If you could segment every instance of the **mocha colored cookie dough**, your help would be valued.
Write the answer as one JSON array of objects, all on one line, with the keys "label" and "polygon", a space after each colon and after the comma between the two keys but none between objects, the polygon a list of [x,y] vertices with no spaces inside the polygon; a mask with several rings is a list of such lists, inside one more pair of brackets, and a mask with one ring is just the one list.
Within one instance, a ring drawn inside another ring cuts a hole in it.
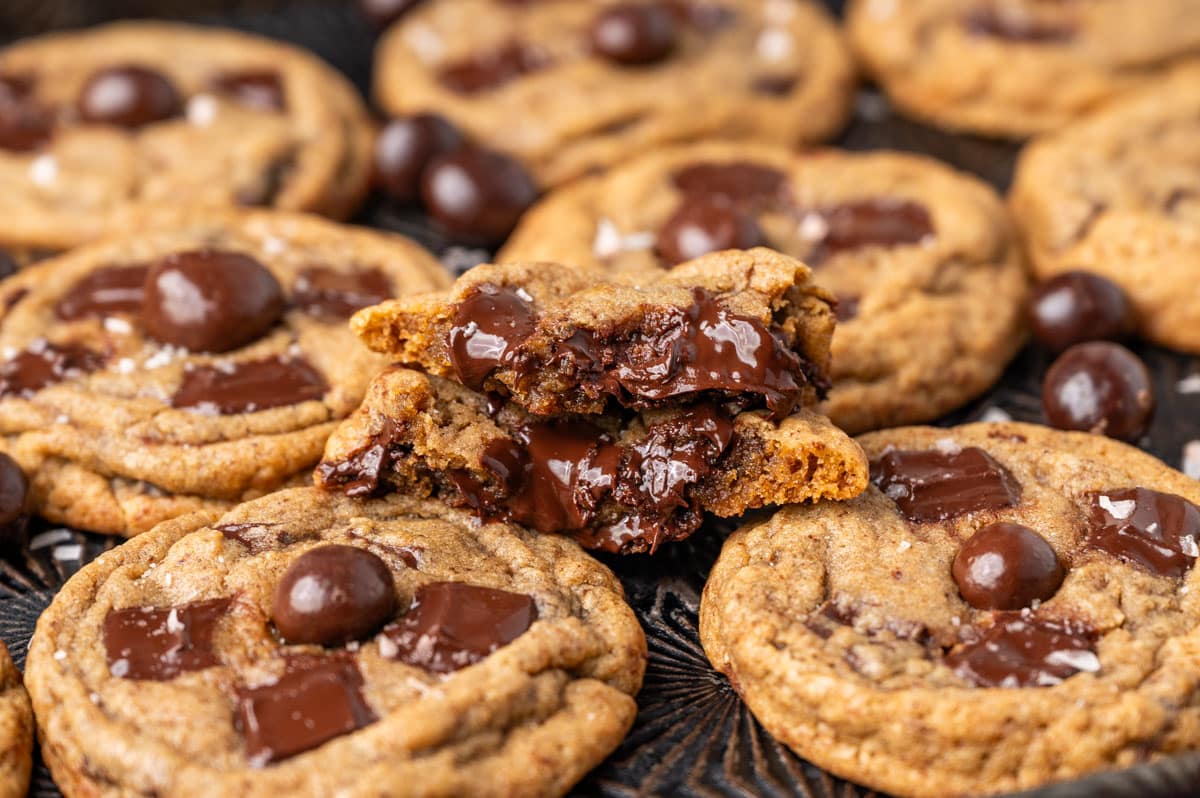
[{"label": "mocha colored cookie dough", "polygon": [[1195,300],[1200,271],[1200,65],[1189,65],[1056,133],[1033,141],[1022,154],[1009,200],[1036,272],[1045,279],[1066,271],[1086,270],[1119,284],[1135,307],[1140,334],[1156,343],[1186,352],[1200,353],[1200,303]]},{"label": "mocha colored cookie dough", "polygon": [[832,342],[832,389],[822,411],[850,433],[901,424],[932,421],[978,396],[994,384],[1025,339],[1022,309],[1027,283],[1017,238],[1000,199],[981,181],[927,158],[893,152],[853,153],[825,150],[802,153],[724,141],[655,150],[601,177],[582,179],[551,194],[529,212],[497,258],[498,262],[551,260],[596,268],[637,279],[714,250],[767,246],[808,263],[815,281],[838,297],[838,326]]},{"label": "mocha colored cookie dough", "polygon": [[22,684],[21,674],[17,670],[4,644],[0,642],[0,798],[24,798],[28,792],[32,762],[34,727],[30,700]]},{"label": "mocha colored cookie dough", "polygon": [[357,407],[372,376],[387,363],[357,343],[345,323],[356,309],[390,297],[442,287],[448,280],[436,261],[412,241],[282,212],[213,210],[147,213],[129,230],[28,269],[0,285],[0,436],[30,477],[32,509],[50,520],[93,531],[130,535],[188,511],[219,507],[293,483],[301,485],[337,422]]},{"label": "mocha colored cookie dough", "polygon": [[542,536],[505,524],[482,524],[443,505],[399,496],[363,502],[309,488],[278,492],[225,513],[200,513],[168,522],[104,555],[67,582],[38,622],[26,670],[46,762],[67,798],[105,794],[153,794],[161,796],[378,796],[560,796],[616,747],[634,720],[646,655],[645,638],[613,575],[564,537]]},{"label": "mocha colored cookie dough", "polygon": [[657,144],[720,136],[791,146],[827,139],[838,131],[849,115],[855,80],[853,64],[838,28],[820,4],[806,0],[690,0],[515,3],[504,0],[432,0],[407,12],[381,39],[376,55],[375,94],[381,107],[392,116],[431,112],[444,116],[477,141],[516,158],[546,187],[616,163]]},{"label": "mocha colored cookie dough", "polygon": [[873,433],[859,439],[872,462],[873,487],[852,502],[788,507],[766,522],[746,526],[728,539],[704,590],[700,632],[706,653],[772,734],[815,765],[872,788],[902,796],[989,795],[1019,790],[1195,750],[1200,744],[1200,578],[1194,566],[1200,553],[1200,484],[1136,449],[1106,438],[1023,424],[976,424],[948,429],[913,427]]},{"label": "mocha colored cookie dough", "polygon": [[179,203],[212,206],[259,206],[347,217],[361,201],[369,181],[371,128],[365,107],[349,82],[314,56],[289,45],[234,31],[163,23],[127,22],[25,40],[0,51],[0,179],[6,188],[0,200],[0,248],[24,252],[40,249],[63,250],[128,222],[144,209]]},{"label": "mocha colored cookie dough", "polygon": [[1200,18],[1194,0],[1086,0],[1082,2],[1043,2],[1028,0],[853,0],[847,4],[846,31],[861,63],[902,110],[951,130],[1018,138],[1058,128],[1126,90],[1142,85],[1179,61],[1200,55]]}]

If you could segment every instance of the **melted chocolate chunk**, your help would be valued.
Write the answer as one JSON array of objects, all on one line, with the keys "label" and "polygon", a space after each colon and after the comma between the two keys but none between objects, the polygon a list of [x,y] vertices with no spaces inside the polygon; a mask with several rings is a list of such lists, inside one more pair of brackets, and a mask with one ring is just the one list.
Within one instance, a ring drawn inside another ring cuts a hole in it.
[{"label": "melted chocolate chunk", "polygon": [[1089,523],[1084,543],[1090,548],[1102,551],[1158,576],[1178,578],[1186,575],[1200,555],[1200,507],[1178,496],[1138,487],[1119,489],[1089,494],[1086,498]]},{"label": "melted chocolate chunk", "polygon": [[537,48],[521,42],[513,41],[493,51],[476,54],[463,60],[444,66],[439,73],[439,81],[450,90],[469,95],[497,89],[522,76],[547,68],[551,62],[544,52]]},{"label": "melted chocolate chunk", "polygon": [[74,379],[99,369],[105,362],[104,356],[79,344],[67,344],[59,345],[40,342],[0,365],[0,397],[15,396],[26,398],[47,387],[67,379]]},{"label": "melted chocolate chunk", "polygon": [[1145,364],[1131,351],[1117,344],[1097,341],[1074,345],[1065,351],[1048,369],[1043,384],[1042,399],[1043,411],[1049,424],[1060,429],[1086,431],[1128,441],[1135,441],[1145,433],[1153,417],[1156,405],[1152,378]]},{"label": "melted chocolate chunk", "polygon": [[275,591],[271,617],[282,637],[289,644],[339,645],[367,637],[391,617],[395,608],[395,590],[391,571],[382,559],[367,550],[345,545],[323,545],[305,552],[284,573]]},{"label": "melted chocolate chunk", "polygon": [[872,479],[880,490],[893,500],[902,514],[911,521],[918,523],[941,521],[967,513],[1013,506],[1020,500],[1020,487],[1010,472],[985,451],[976,447],[970,447],[954,452],[937,450],[917,451],[889,451],[871,465]]},{"label": "melted chocolate chunk", "polygon": [[64,320],[76,320],[88,317],[102,317],[120,314],[138,315],[141,310],[148,267],[142,266],[114,266],[93,271],[73,286],[68,293],[59,300],[55,307],[56,316]]},{"label": "melted chocolate chunk", "polygon": [[679,170],[673,176],[674,185],[687,196],[718,197],[738,206],[757,206],[781,199],[786,187],[786,176],[778,170],[750,162],[703,162],[690,165]]},{"label": "melted chocolate chunk", "polygon": [[326,321],[341,322],[362,308],[380,303],[392,296],[390,281],[382,271],[374,268],[345,272],[318,266],[302,270],[293,287],[293,303],[304,313]]},{"label": "melted chocolate chunk", "polygon": [[252,767],[263,767],[315,748],[332,739],[352,732],[376,721],[377,717],[363,695],[363,678],[354,660],[344,655],[292,655],[287,657],[285,673],[273,684],[238,688],[237,725],[245,740],[247,757]]},{"label": "melted chocolate chunk", "polygon": [[537,609],[531,596],[455,582],[434,582],[418,589],[408,613],[401,619],[385,628],[384,634],[396,650],[387,656],[434,673],[449,673],[479,662],[498,649],[512,642],[525,632],[537,618]]},{"label": "melted chocolate chunk", "polygon": [[667,6],[657,3],[621,3],[603,8],[593,21],[590,31],[590,39],[593,51],[612,62],[624,65],[646,65],[665,59],[674,48],[678,37],[677,18]]},{"label": "melted chocolate chunk", "polygon": [[228,614],[232,603],[229,597],[189,603],[171,608],[151,608],[139,607],[109,611],[104,620],[103,635],[108,666],[113,676],[128,679],[162,681],[171,680],[183,673],[218,666],[220,662],[213,647],[213,638],[217,623]]},{"label": "melted chocolate chunk", "polygon": [[26,541],[29,516],[27,496],[29,488],[28,480],[20,466],[7,454],[0,452],[0,548],[9,551],[19,549]]},{"label": "melted chocolate chunk", "polygon": [[182,109],[181,97],[171,82],[159,72],[137,65],[107,67],[95,73],[85,84],[78,98],[77,106],[80,117],[87,122],[107,124],[133,129],[170,118],[179,114]]},{"label": "melted chocolate chunk", "polygon": [[953,562],[952,573],[961,594],[968,604],[978,609],[1017,610],[1029,607],[1035,602],[1047,600],[1053,596],[1063,581],[1065,574],[1055,552],[1047,541],[1030,528],[1015,523],[995,523],[980,529],[964,543]]},{"label": "melted chocolate chunk", "polygon": [[816,242],[817,248],[814,258],[818,260],[843,252],[871,246],[887,247],[916,244],[935,234],[932,219],[924,206],[911,201],[889,198],[875,198],[845,203],[816,211],[825,225],[824,235]]},{"label": "melted chocolate chunk", "polygon": [[499,367],[512,365],[517,349],[533,332],[536,315],[531,298],[523,289],[497,286],[485,283],[479,286],[473,294],[460,301],[455,308],[454,321],[449,338],[452,365],[459,381],[473,390],[480,390],[489,374]]},{"label": "melted chocolate chunk", "polygon": [[33,95],[34,80],[25,76],[0,76],[0,148],[18,152],[25,152],[36,149],[48,141],[52,133],[53,119],[49,112],[38,104]]},{"label": "melted chocolate chunk", "polygon": [[222,415],[249,413],[323,398],[328,387],[323,377],[304,359],[285,359],[270,357],[265,359],[224,364],[195,366],[185,370],[182,383],[172,398],[172,406],[178,408],[195,408],[201,412]]},{"label": "melted chocolate chunk", "polygon": [[258,554],[278,548],[296,542],[297,538],[285,531],[276,531],[277,523],[252,523],[230,524],[214,527],[218,531],[227,539],[237,542],[246,547],[252,554]]},{"label": "melted chocolate chunk", "polygon": [[1079,672],[1099,672],[1100,663],[1095,653],[1093,632],[1083,624],[1049,620],[1022,613],[1018,614],[997,614],[995,624],[982,632],[978,639],[963,645],[946,656],[945,662],[961,676],[979,686],[1012,688],[1052,686]]},{"label": "melted chocolate chunk", "polygon": [[996,38],[1008,41],[1035,44],[1045,44],[1066,42],[1074,37],[1075,31],[1073,27],[1064,23],[1051,23],[1035,19],[1031,16],[1018,10],[1006,11],[1001,8],[985,6],[974,9],[968,13],[964,21],[964,25],[967,31],[974,35]]},{"label": "melted chocolate chunk", "polygon": [[241,105],[258,110],[277,112],[286,110],[286,97],[282,79],[278,72],[270,70],[251,71],[224,73],[217,76],[212,80],[212,85],[215,90],[228,96]]},{"label": "melted chocolate chunk", "polygon": [[697,196],[687,199],[665,223],[657,234],[656,247],[658,255],[665,263],[673,266],[714,252],[732,249],[748,249],[767,244],[765,236],[752,215],[739,209],[723,199]]},{"label": "melted chocolate chunk", "polygon": [[392,450],[399,440],[399,431],[390,419],[385,418],[380,432],[369,442],[342,461],[336,462],[322,462],[317,467],[317,474],[322,485],[337,486],[347,495],[354,498],[363,498],[380,492],[382,475],[394,460]]}]

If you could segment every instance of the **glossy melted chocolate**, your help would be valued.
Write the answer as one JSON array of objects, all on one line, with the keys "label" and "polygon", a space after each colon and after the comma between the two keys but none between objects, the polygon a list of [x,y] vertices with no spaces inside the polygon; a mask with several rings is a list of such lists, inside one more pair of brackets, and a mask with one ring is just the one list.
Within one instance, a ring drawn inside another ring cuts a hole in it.
[{"label": "glossy melted chocolate", "polygon": [[1123,560],[1157,576],[1178,578],[1186,575],[1200,555],[1200,508],[1181,497],[1138,487],[1112,490],[1090,494],[1086,497],[1089,525],[1085,538],[1085,545]]},{"label": "glossy melted chocolate", "polygon": [[1015,505],[1020,499],[1020,487],[1010,472],[986,452],[976,447],[969,447],[955,452],[937,450],[917,451],[892,450],[871,464],[872,480],[895,503],[902,514],[911,521],[918,523],[941,521],[971,512],[998,509]]}]

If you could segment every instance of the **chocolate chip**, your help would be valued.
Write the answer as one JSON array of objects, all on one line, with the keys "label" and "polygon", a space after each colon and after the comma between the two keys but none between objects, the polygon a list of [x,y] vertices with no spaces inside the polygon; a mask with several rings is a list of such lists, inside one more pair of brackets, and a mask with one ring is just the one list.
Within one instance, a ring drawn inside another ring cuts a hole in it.
[{"label": "chocolate chip", "polygon": [[664,224],[658,233],[656,247],[659,257],[667,264],[675,265],[714,252],[732,249],[747,249],[766,244],[765,236],[752,216],[719,199],[697,197],[686,200]]},{"label": "chocolate chip", "polygon": [[22,469],[9,455],[0,451],[0,548],[13,551],[23,545],[26,539],[27,525],[29,519],[28,500],[29,483]]},{"label": "chocolate chip", "polygon": [[818,259],[843,252],[871,246],[886,247],[916,244],[935,234],[933,223],[927,210],[919,203],[893,198],[874,198],[841,204],[816,211],[825,228],[823,235],[816,242]]},{"label": "chocolate chip", "polygon": [[662,60],[674,49],[678,36],[676,17],[660,3],[628,2],[609,6],[600,12],[593,21],[589,34],[593,50],[604,58],[621,65],[646,65]]},{"label": "chocolate chip", "polygon": [[108,666],[113,676],[130,679],[161,681],[171,680],[183,673],[217,666],[221,663],[215,652],[213,639],[218,622],[228,614],[233,601],[228,598],[217,598],[166,608],[139,607],[109,611],[104,620],[103,636]]},{"label": "chocolate chip", "polygon": [[293,287],[293,304],[303,312],[325,321],[342,322],[359,309],[380,303],[392,296],[390,281],[383,272],[375,268],[340,271],[324,267],[310,267],[301,272]]},{"label": "chocolate chip", "polygon": [[285,309],[283,290],[273,274],[252,257],[236,252],[205,249],[172,254],[152,265],[147,274],[141,320],[147,333],[156,340],[198,352],[225,352],[257,340],[279,321]]},{"label": "chocolate chip", "polygon": [[945,662],[961,676],[979,686],[1012,688],[1053,686],[1078,672],[1098,672],[1101,666],[1094,649],[1094,633],[1083,624],[1043,619],[1024,614],[998,615],[994,625],[984,631],[979,638],[964,645],[946,656]]},{"label": "chocolate chip", "polygon": [[1084,542],[1090,548],[1105,552],[1158,576],[1178,578],[1184,576],[1193,566],[1200,553],[1200,507],[1178,496],[1138,487],[1109,490],[1090,494],[1086,497],[1089,523]]},{"label": "chocolate chip", "polygon": [[449,346],[452,366],[459,381],[472,390],[480,390],[490,373],[501,366],[510,365],[518,347],[533,333],[535,321],[535,314],[532,299],[523,289],[498,286],[486,283],[478,286],[473,293],[462,300],[455,307],[454,322],[449,335]]},{"label": "chocolate chip", "polygon": [[537,199],[537,187],[530,176],[518,162],[502,154],[480,149],[465,147],[435,158],[421,175],[421,194],[426,208],[436,221],[450,233],[467,241],[488,245],[500,243],[508,236],[525,210]]},{"label": "chocolate chip", "polygon": [[77,378],[96,370],[104,364],[105,357],[81,345],[71,343],[59,345],[39,342],[0,365],[0,396],[15,396],[26,398],[47,387],[67,379]]},{"label": "chocolate chip", "polygon": [[918,523],[941,521],[971,512],[999,509],[1015,505],[1020,500],[1020,487],[1010,472],[983,449],[969,446],[960,450],[894,450],[886,453],[871,465],[872,481],[895,503],[902,514],[911,521]]},{"label": "chocolate chip", "polygon": [[79,96],[77,104],[80,117],[87,122],[114,125],[132,129],[170,118],[180,113],[182,106],[180,95],[170,81],[160,73],[142,66],[128,65],[105,68],[92,75],[85,84]]},{"label": "chocolate chip", "polygon": [[355,662],[345,655],[291,655],[286,657],[285,673],[274,683],[255,687],[240,687],[237,691],[237,725],[245,740],[246,754],[251,766],[256,768],[284,760],[375,722],[377,718],[363,695],[363,678]]},{"label": "chocolate chip", "polygon": [[1087,272],[1074,271],[1063,273],[1044,281],[1034,289],[1029,306],[1029,313],[1033,334],[1052,351],[1062,351],[1074,344],[1100,340],[1118,340],[1128,337],[1134,330],[1136,319],[1132,304],[1122,289],[1110,280]]},{"label": "chocolate chip", "polygon": [[51,114],[37,102],[33,95],[33,80],[26,76],[0,76],[0,148],[18,152],[25,152],[39,148],[48,141],[52,133],[53,121]]},{"label": "chocolate chip", "polygon": [[457,93],[470,95],[498,89],[521,76],[542,70],[551,64],[549,58],[539,49],[514,40],[495,50],[478,53],[466,59],[445,65],[439,72],[438,77],[443,86]]},{"label": "chocolate chip", "polygon": [[1155,401],[1151,377],[1144,363],[1134,354],[1120,345],[1106,342],[1090,342],[1071,346],[1051,366],[1044,379],[1042,397],[1043,410],[1049,424],[1060,429],[1086,431],[1128,441],[1136,440],[1146,431],[1154,413]]},{"label": "chocolate chip", "polygon": [[137,315],[141,311],[148,268],[144,266],[115,266],[94,270],[73,286],[56,304],[55,311],[59,319],[71,321],[89,317],[103,317],[119,314]]},{"label": "chocolate chip", "polygon": [[385,628],[384,633],[396,649],[393,658],[434,673],[449,673],[481,661],[496,650],[520,637],[537,618],[537,609],[531,596],[455,582],[435,582],[418,588],[410,610],[403,618]]},{"label": "chocolate chip", "polygon": [[421,176],[426,167],[435,158],[465,146],[466,141],[461,132],[442,117],[434,114],[420,114],[415,116],[393,119],[381,131],[376,141],[374,151],[374,169],[376,182],[388,196],[397,201],[406,203],[415,201],[420,195]]},{"label": "chocolate chip", "polygon": [[676,171],[673,176],[673,184],[686,195],[693,197],[720,198],[740,207],[757,207],[783,198],[787,183],[787,177],[777,169],[750,162],[703,162],[691,164]]},{"label": "chocolate chip", "polygon": [[1075,34],[1074,27],[1060,23],[1051,23],[1035,19],[1026,12],[1015,8],[1007,11],[1003,8],[989,7],[985,6],[972,9],[964,19],[964,26],[971,34],[1001,39],[1009,41],[1036,44],[1045,44],[1069,41]]},{"label": "chocolate chip", "polygon": [[285,641],[290,644],[338,645],[366,638],[390,618],[395,608],[395,591],[391,571],[383,560],[367,550],[345,545],[325,545],[309,550],[298,558],[284,573],[275,591],[271,617]]},{"label": "chocolate chip", "polygon": [[994,523],[979,530],[963,544],[953,562],[952,573],[964,600],[973,607],[980,609],[1017,610],[1031,606],[1036,601],[1045,601],[1052,597],[1062,583],[1065,574],[1053,548],[1032,529],[1015,523]]},{"label": "chocolate chip", "polygon": [[286,97],[282,78],[277,71],[263,69],[259,70],[222,73],[213,78],[211,82],[213,89],[231,98],[238,103],[249,108],[271,112],[280,112],[286,110]]},{"label": "chocolate chip", "polygon": [[358,6],[360,10],[374,26],[381,29],[388,26],[418,4],[422,0],[358,0]]},{"label": "chocolate chip", "polygon": [[223,415],[249,413],[323,398],[328,388],[324,378],[305,359],[270,357],[264,359],[223,364],[194,366],[185,369],[182,382],[172,398],[172,406],[178,408],[194,408],[200,412]]}]

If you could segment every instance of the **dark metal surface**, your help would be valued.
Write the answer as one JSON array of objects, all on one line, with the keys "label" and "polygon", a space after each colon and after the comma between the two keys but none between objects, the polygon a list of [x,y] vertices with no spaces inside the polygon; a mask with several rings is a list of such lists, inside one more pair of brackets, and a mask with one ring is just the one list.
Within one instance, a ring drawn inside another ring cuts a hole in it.
[{"label": "dark metal surface", "polygon": [[[667,547],[654,557],[603,558],[621,578],[649,639],[650,660],[635,727],[620,748],[573,792],[578,796],[756,796],[820,798],[865,798],[876,794],[835,779],[796,757],[761,730],[724,679],[709,667],[697,638],[697,608],[704,581],[730,525],[714,521],[687,542]],[[176,16],[258,32],[297,43],[318,53],[366,90],[370,72],[371,30],[348,0],[248,1],[240,0],[0,0],[0,41],[39,30],[132,15]],[[33,531],[32,547],[0,566],[0,634],[20,665],[37,617],[60,585],[85,562],[115,544],[111,539],[41,526]],[[895,148],[928,153],[981,176],[1002,190],[1008,186],[1017,147],[1006,143],[946,134],[894,115],[880,93],[867,89],[859,94],[856,119],[839,143],[852,149]],[[1180,467],[1184,444],[1200,439],[1200,394],[1179,391],[1181,379],[1200,374],[1200,360],[1149,347],[1137,348],[1155,374],[1160,411],[1142,446],[1174,466]],[[1033,791],[1027,798],[1168,798],[1200,794],[1200,756],[1191,756]],[[1045,354],[1031,347],[1020,355],[991,394],[943,421],[948,424],[1003,415],[1040,422],[1040,379],[1048,363]],[[452,247],[422,216],[410,210],[392,208],[376,198],[356,221],[409,234],[440,254],[455,272],[487,257],[487,252]],[[59,795],[44,769],[38,765],[30,794],[46,798]]]}]

